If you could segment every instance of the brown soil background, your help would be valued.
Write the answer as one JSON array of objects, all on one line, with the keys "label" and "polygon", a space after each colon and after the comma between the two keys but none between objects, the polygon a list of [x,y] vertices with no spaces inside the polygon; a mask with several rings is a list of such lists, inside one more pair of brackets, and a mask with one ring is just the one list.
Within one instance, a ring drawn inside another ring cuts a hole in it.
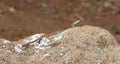
[{"label": "brown soil background", "polygon": [[0,0],[0,38],[5,38],[11,40],[17,40],[33,34],[40,33],[51,33],[58,30],[61,30],[69,28],[74,21],[78,20],[82,21],[76,26],[88,25],[92,25],[102,27],[110,31],[117,39],[120,43],[120,35],[115,35],[111,30],[111,29],[114,25],[120,28],[120,0]]}]

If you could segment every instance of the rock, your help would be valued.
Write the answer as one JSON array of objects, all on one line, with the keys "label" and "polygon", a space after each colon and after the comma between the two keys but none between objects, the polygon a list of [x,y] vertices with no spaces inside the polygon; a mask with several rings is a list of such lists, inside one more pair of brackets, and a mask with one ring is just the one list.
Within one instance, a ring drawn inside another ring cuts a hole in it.
[{"label": "rock", "polygon": [[116,40],[109,32],[109,31],[106,30],[98,27],[92,26],[84,26],[80,27],[76,27],[69,29],[68,30],[64,35],[61,41],[62,42],[66,43],[70,43],[79,42],[77,43],[82,42],[86,42],[92,45],[98,46],[104,48],[102,47],[114,46],[118,46],[118,42]]},{"label": "rock", "polygon": [[[9,52],[8,50],[1,48],[0,49],[0,64],[4,64],[2,63],[9,64],[120,64],[120,47],[118,43],[114,37],[106,30],[98,27],[92,26],[84,26],[80,27],[76,27],[70,28],[59,33],[57,33],[53,35],[41,37],[42,36],[41,33],[38,37],[34,38],[28,37],[19,41],[14,42],[13,50],[17,44],[25,45],[28,48],[23,49],[22,47],[24,46],[19,46],[22,52],[18,53],[20,52],[11,51]],[[48,45],[43,45],[44,49],[38,49],[34,46],[36,45],[40,45],[41,43],[38,42],[38,39],[41,38],[40,42],[47,44],[48,42]],[[50,41],[45,41],[43,42],[44,37],[48,38],[49,40]],[[27,44],[31,44],[30,45],[26,45]],[[8,44],[12,44],[12,41],[11,43]],[[36,43],[38,44],[35,44]]]},{"label": "rock", "polygon": [[[90,26],[84,26],[80,27],[77,27],[68,29],[67,31],[65,30],[63,37],[58,43],[60,44],[58,45],[57,45],[47,50],[44,50],[49,52],[46,54],[50,54],[50,56],[49,57],[45,57],[43,62],[40,62],[44,64],[44,63],[51,64],[118,64],[120,63],[119,59],[120,61],[120,48],[115,38],[106,30],[98,27]],[[54,44],[56,44],[55,42]]]},{"label": "rock", "polygon": [[[118,64],[120,63],[119,59],[120,61],[120,47],[111,48],[107,49],[109,48],[100,49],[99,47],[94,47],[90,45],[87,45],[85,42],[82,47],[80,44],[74,43],[70,44],[66,43],[67,44],[61,44],[56,47],[46,50],[47,51],[49,52],[46,52],[50,54],[50,56],[46,57],[42,60],[45,60],[40,63],[43,64],[41,63],[46,64],[44,63],[49,64]],[[81,42],[80,42],[78,43],[83,43]],[[63,48],[60,47],[64,46],[63,47]],[[40,53],[39,54],[40,56]]]}]

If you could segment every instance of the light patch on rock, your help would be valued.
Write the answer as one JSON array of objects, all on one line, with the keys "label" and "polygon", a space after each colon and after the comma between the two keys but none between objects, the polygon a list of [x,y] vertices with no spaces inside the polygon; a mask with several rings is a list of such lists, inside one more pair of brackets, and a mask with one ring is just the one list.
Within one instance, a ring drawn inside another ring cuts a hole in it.
[{"label": "light patch on rock", "polygon": [[43,45],[36,43],[34,45],[36,49],[43,50],[46,48],[41,46]]},{"label": "light patch on rock", "polygon": [[46,57],[50,56],[50,54],[48,53],[46,54],[45,55],[44,53],[43,58]]},{"label": "light patch on rock", "polygon": [[4,48],[7,46],[3,45]]},{"label": "light patch on rock", "polygon": [[14,46],[14,48],[15,52],[19,53],[22,52],[22,45],[20,44],[18,44]]},{"label": "light patch on rock", "polygon": [[69,31],[69,29],[65,30],[63,32],[53,35],[52,35],[48,38],[52,38],[50,40],[54,41],[50,44],[52,44],[62,39],[63,38],[65,33]]},{"label": "light patch on rock", "polygon": [[49,44],[47,43],[51,41],[46,37],[43,37],[41,41],[38,43],[35,42],[34,44],[36,49],[44,50],[46,48],[43,46],[47,46]]},{"label": "light patch on rock", "polygon": [[48,45],[48,41],[49,42],[51,41],[46,37],[45,37],[40,41],[40,45]]},{"label": "light patch on rock", "polygon": [[26,43],[32,42],[38,39],[44,35],[43,33],[39,34],[36,34],[31,36],[24,39],[22,40]]},{"label": "light patch on rock", "polygon": [[53,41],[58,41],[59,40],[64,36],[61,34],[59,35],[53,39],[55,40]]},{"label": "light patch on rock", "polygon": [[11,53],[13,53],[9,50],[6,50],[6,52]]},{"label": "light patch on rock", "polygon": [[7,44],[11,42],[11,41],[4,39],[0,39],[0,43],[1,42],[5,44]]}]

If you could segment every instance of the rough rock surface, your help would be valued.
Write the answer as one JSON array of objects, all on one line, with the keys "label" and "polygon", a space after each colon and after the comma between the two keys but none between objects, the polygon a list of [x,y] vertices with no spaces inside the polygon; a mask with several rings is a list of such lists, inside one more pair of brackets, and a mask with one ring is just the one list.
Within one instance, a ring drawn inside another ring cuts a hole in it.
[{"label": "rough rock surface", "polygon": [[69,43],[78,42],[86,42],[92,45],[94,45],[102,47],[108,47],[110,44],[110,46],[114,46],[118,45],[117,41],[115,39],[107,30],[100,28],[92,26],[85,26],[81,27],[77,27],[69,29],[68,30],[64,35],[64,39],[63,37],[61,41],[65,42],[63,41],[67,42],[66,41]]},{"label": "rough rock surface", "polygon": [[[59,33],[57,33],[53,35],[47,36],[42,35],[44,34],[37,34],[36,36],[34,35],[32,36],[15,42],[11,42],[7,40],[2,39],[0,41],[0,64],[120,64],[120,47],[115,38],[106,30],[98,27],[90,26],[81,26],[83,27],[78,27],[70,28],[66,30]],[[32,39],[32,40],[29,39],[33,38]],[[24,41],[25,43],[22,42]],[[34,39],[33,37],[34,36]],[[6,42],[7,41],[7,44]]]}]

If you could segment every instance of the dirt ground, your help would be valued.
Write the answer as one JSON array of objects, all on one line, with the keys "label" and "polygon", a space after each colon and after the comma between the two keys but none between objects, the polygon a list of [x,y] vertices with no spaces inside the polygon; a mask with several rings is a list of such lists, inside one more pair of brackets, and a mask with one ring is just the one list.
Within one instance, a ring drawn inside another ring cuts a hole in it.
[{"label": "dirt ground", "polygon": [[115,35],[111,30],[111,29],[114,25],[120,28],[120,0],[0,0],[0,36],[1,38],[5,38],[11,40],[17,40],[33,34],[40,33],[50,33],[58,30],[62,30],[70,27],[73,22],[77,20],[78,20],[82,21],[76,26],[88,25],[92,25],[102,27],[108,30],[113,34],[114,34],[118,41],[120,42],[120,35]]}]

